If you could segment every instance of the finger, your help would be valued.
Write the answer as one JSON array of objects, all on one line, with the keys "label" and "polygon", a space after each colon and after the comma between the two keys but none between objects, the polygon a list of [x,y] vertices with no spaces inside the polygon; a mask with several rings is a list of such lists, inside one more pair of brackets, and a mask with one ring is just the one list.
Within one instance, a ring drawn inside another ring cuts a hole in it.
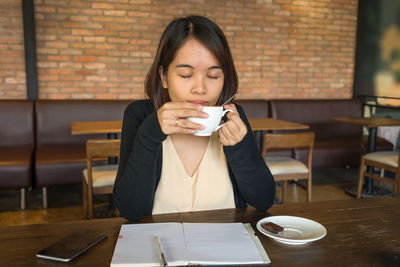
[{"label": "finger", "polygon": [[227,124],[224,126],[234,135],[236,134],[234,133],[239,133],[243,131],[246,126],[245,125],[241,119],[238,114],[231,114],[228,119]]},{"label": "finger", "polygon": [[219,131],[219,139],[220,143],[224,146],[228,146],[228,144],[229,146],[228,141],[225,135],[222,130],[222,127]]},{"label": "finger", "polygon": [[235,105],[233,104],[227,104],[222,107],[225,109],[233,110],[234,113],[238,113]]},{"label": "finger", "polygon": [[171,112],[174,112],[177,117],[182,118],[194,117],[201,118],[206,118],[209,116],[208,113],[197,110],[189,109],[178,109]]},{"label": "finger", "polygon": [[176,101],[172,102],[168,102],[164,104],[165,108],[168,109],[174,110],[175,109],[187,109],[200,110],[200,112],[203,108],[203,106],[199,104],[191,103],[193,102],[179,101]]},{"label": "finger", "polygon": [[182,119],[177,119],[174,123],[173,121],[173,126],[178,127],[191,129],[202,130],[206,127],[205,126],[201,124],[197,123],[184,119],[180,118]]},{"label": "finger", "polygon": [[230,124],[232,124],[232,123],[228,121],[225,126],[221,128],[221,132],[225,137],[227,140],[231,140],[236,139],[235,136],[235,131],[231,131],[232,127]]},{"label": "finger", "polygon": [[174,127],[171,127],[170,135],[171,134],[179,133],[186,134],[193,134],[197,131],[194,129],[192,129],[173,126]]}]

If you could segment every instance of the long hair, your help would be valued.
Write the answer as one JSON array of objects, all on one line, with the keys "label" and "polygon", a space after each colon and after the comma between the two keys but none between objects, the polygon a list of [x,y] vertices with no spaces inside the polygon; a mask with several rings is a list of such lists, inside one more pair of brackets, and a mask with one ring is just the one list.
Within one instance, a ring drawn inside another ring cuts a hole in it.
[{"label": "long hair", "polygon": [[238,87],[238,79],[231,52],[225,36],[222,30],[213,22],[206,17],[192,15],[187,17],[175,19],[171,21],[162,34],[154,60],[146,77],[145,82],[145,90],[146,94],[152,102],[156,110],[165,103],[170,101],[168,90],[164,89],[159,72],[161,66],[166,75],[169,65],[173,60],[177,52],[191,36],[204,45],[215,56],[222,68],[224,75],[224,82],[221,94],[216,104],[219,105],[223,103],[237,91]]}]

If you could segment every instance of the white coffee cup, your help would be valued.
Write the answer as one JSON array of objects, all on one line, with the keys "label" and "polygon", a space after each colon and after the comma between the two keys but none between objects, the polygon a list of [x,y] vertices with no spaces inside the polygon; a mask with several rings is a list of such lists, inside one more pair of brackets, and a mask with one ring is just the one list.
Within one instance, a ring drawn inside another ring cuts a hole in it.
[{"label": "white coffee cup", "polygon": [[225,125],[226,123],[219,125],[222,118],[227,112],[233,112],[233,110],[228,110],[230,109],[223,110],[223,106],[203,106],[203,110],[201,111],[208,113],[208,118],[193,118],[195,117],[186,118],[190,121],[200,124],[204,125],[206,127],[202,130],[196,130],[195,134],[193,135],[200,136],[209,136],[215,131],[216,131]]}]

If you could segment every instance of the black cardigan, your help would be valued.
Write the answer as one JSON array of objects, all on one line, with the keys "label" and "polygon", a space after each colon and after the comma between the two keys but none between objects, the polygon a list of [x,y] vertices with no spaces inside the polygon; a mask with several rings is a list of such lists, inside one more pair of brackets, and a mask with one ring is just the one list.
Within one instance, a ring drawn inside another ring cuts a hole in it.
[{"label": "black cardigan", "polygon": [[[124,113],[121,141],[120,161],[116,180],[115,180],[113,196],[115,204],[122,216],[131,221],[139,220],[144,215],[151,215],[155,193],[161,176],[162,164],[162,142],[168,137],[162,131],[159,124],[156,111],[149,100],[140,100],[132,103],[127,107]],[[247,203],[262,211],[266,210],[272,205],[275,194],[275,182],[257,147],[249,124],[243,110],[239,105],[235,104],[242,120],[246,124],[248,132],[241,142],[233,146],[224,146],[223,150],[226,156],[229,173],[233,187],[235,204],[236,207],[246,207]]]}]

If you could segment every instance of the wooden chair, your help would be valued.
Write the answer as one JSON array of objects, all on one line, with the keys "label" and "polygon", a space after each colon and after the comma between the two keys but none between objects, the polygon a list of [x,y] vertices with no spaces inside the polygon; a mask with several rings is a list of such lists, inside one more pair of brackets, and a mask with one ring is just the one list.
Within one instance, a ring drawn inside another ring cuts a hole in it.
[{"label": "wooden chair", "polygon": [[[275,181],[283,181],[282,190],[282,195],[281,199],[283,204],[285,198],[285,194],[287,187],[287,181],[292,180],[296,181],[304,179],[307,180],[307,201],[311,203],[312,187],[312,155],[314,144],[315,136],[314,132],[304,132],[300,133],[290,133],[278,134],[268,133],[263,136],[262,154],[266,159],[266,163],[274,177]],[[294,155],[296,149],[300,148],[308,148],[307,165],[296,159]],[[292,153],[292,157],[268,156],[267,150],[285,150],[290,149]]]},{"label": "wooden chair", "polygon": [[[400,191],[399,193],[400,185],[400,150],[398,151],[386,151],[372,152],[361,156],[358,185],[357,198],[360,198],[361,194],[364,177],[366,177],[389,183],[393,185],[393,189],[395,196],[397,193],[400,199]],[[381,169],[381,177],[373,173],[368,173],[366,170],[366,166],[368,166]],[[396,175],[394,179],[384,177],[384,172],[383,170],[392,172]]]},{"label": "wooden chair", "polygon": [[93,194],[112,194],[114,182],[117,174],[118,164],[103,165],[97,166],[93,166],[93,161],[101,159],[105,160],[109,157],[119,157],[120,151],[120,140],[112,139],[89,139],[86,144],[86,156],[87,168],[83,170],[83,203],[86,216],[91,219],[93,218]]}]

